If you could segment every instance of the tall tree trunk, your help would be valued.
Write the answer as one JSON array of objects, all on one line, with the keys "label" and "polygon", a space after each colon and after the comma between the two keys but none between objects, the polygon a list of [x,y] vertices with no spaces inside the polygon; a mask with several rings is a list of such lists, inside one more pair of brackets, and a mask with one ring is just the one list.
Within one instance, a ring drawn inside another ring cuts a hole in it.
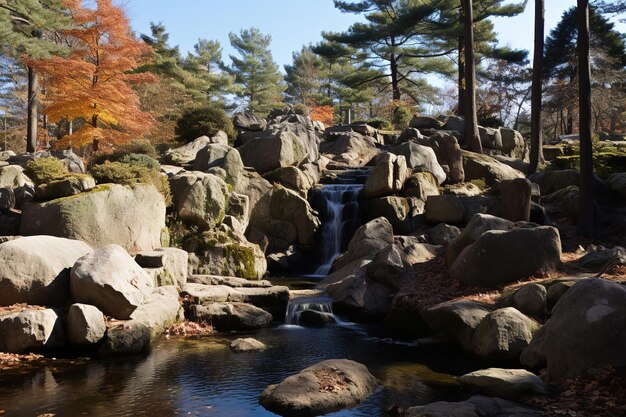
[{"label": "tall tree trunk", "polygon": [[[465,66],[465,62],[464,37],[462,31],[458,38],[458,96],[457,115],[463,116],[465,111]],[[465,23],[464,13],[463,8],[463,0],[461,0],[461,5],[459,15],[459,23],[462,28]]]},{"label": "tall tree trunk", "polygon": [[543,63],[544,41],[545,19],[545,9],[544,0],[535,0],[535,22],[533,67],[532,82],[531,111],[531,135],[530,164],[528,174],[532,174],[536,172],[539,162],[543,161],[542,148],[543,137],[542,126],[542,81]]},{"label": "tall tree trunk", "polygon": [[38,75],[32,67],[28,67],[28,91],[27,114],[27,152],[34,153],[36,150],[38,131]]},{"label": "tall tree trunk", "polygon": [[463,15],[465,16],[464,29],[464,41],[465,77],[465,109],[464,113],[465,117],[465,132],[466,144],[471,151],[482,153],[482,147],[479,134],[476,107],[476,75],[474,53],[473,14],[473,9],[472,0],[462,0],[463,4]]},{"label": "tall tree trunk", "polygon": [[577,0],[578,26],[579,83],[579,126],[580,148],[580,174],[579,213],[579,232],[586,237],[592,237],[594,233],[594,208],[593,183],[592,138],[591,125],[592,121],[591,106],[591,76],[589,44],[590,40],[589,27],[589,0]]}]

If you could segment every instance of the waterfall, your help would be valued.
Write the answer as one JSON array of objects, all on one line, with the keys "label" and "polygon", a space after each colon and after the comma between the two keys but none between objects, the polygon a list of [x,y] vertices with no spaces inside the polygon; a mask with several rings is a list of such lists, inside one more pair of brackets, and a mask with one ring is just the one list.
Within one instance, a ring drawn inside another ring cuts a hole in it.
[{"label": "waterfall", "polygon": [[318,195],[314,202],[321,207],[315,207],[320,214],[322,223],[321,229],[322,263],[314,272],[313,276],[324,277],[328,274],[336,257],[344,252],[351,237],[360,224],[358,198],[363,186],[359,184],[327,184],[317,191]]},{"label": "waterfall", "polygon": [[288,304],[285,319],[285,324],[298,325],[300,314],[304,311],[310,310],[322,313],[326,315],[333,316],[332,307],[332,300],[328,297],[321,297],[300,297],[290,300]]}]

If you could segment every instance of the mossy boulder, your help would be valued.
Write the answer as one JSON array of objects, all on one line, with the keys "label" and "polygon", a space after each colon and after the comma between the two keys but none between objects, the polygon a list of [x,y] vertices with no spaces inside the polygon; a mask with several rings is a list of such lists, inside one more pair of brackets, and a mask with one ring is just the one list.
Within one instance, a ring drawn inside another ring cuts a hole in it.
[{"label": "mossy boulder", "polygon": [[139,184],[132,186],[125,186],[114,184],[96,186],[91,191],[72,196],[41,203],[30,203],[25,206],[22,215],[20,234],[27,236],[42,234],[81,240],[96,248],[114,243],[118,244],[131,253],[146,250],[151,250],[161,247],[161,232],[165,225],[165,203],[162,196],[153,185]]},{"label": "mossy boulder", "polygon": [[170,179],[170,184],[173,196],[173,201],[174,209],[182,221],[187,224],[199,226],[202,230],[207,230],[220,224],[224,218],[226,214],[229,191],[226,183],[220,178],[212,174],[193,171],[194,172],[183,172],[176,175]]}]

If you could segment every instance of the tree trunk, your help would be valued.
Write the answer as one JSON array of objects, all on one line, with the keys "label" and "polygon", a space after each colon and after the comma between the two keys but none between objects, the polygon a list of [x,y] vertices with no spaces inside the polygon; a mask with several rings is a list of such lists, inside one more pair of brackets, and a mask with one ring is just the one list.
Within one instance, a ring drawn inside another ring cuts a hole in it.
[{"label": "tree trunk", "polygon": [[38,75],[32,67],[28,67],[28,91],[27,114],[27,152],[33,153],[36,151],[38,132]]},{"label": "tree trunk", "polygon": [[532,174],[536,172],[539,162],[543,160],[542,149],[543,136],[541,115],[542,111],[542,83],[543,61],[545,18],[545,9],[544,0],[535,0],[535,22],[533,67],[532,80],[531,113],[531,135],[530,164],[528,174]]},{"label": "tree trunk", "polygon": [[479,135],[476,108],[476,75],[474,53],[473,14],[473,9],[472,0],[462,0],[463,4],[463,14],[465,18],[464,26],[465,76],[465,109],[464,113],[465,117],[465,140],[468,147],[471,151],[482,153],[482,147]]},{"label": "tree trunk", "polygon": [[[462,116],[464,115],[465,107],[465,79],[464,81],[465,73],[465,60],[464,56],[465,52],[464,47],[464,37],[462,33],[458,36],[458,96],[457,115]],[[463,8],[461,0],[461,5],[459,15],[459,22],[462,28],[465,22]]]},{"label": "tree trunk", "polygon": [[589,43],[590,39],[589,28],[589,0],[577,0],[578,26],[579,83],[579,126],[580,148],[580,174],[579,213],[579,232],[586,237],[594,237],[594,216],[593,178],[591,117],[591,75]]}]

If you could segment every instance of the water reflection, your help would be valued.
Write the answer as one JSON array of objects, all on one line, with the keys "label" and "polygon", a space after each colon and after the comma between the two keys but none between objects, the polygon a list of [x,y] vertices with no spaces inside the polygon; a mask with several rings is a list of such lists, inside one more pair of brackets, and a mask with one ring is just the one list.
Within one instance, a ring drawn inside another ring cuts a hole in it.
[{"label": "water reflection", "polygon": [[[258,396],[267,386],[322,360],[333,358],[349,358],[363,363],[386,385],[357,408],[333,413],[332,417],[349,416],[379,416],[392,403],[406,406],[462,397],[454,378],[446,374],[460,374],[474,369],[465,360],[445,352],[392,344],[364,336],[353,328],[334,326],[321,329],[307,329],[294,326],[283,326],[252,333],[231,334],[197,339],[174,339],[161,341],[146,358],[96,360],[72,365],[45,366],[28,376],[6,374],[0,375],[0,410],[5,410],[4,416],[35,416],[45,413],[53,413],[59,416],[172,416],[176,415],[209,416],[274,416],[258,404]],[[241,354],[232,353],[227,347],[230,340],[243,335],[256,337],[270,347],[264,352]]]}]

